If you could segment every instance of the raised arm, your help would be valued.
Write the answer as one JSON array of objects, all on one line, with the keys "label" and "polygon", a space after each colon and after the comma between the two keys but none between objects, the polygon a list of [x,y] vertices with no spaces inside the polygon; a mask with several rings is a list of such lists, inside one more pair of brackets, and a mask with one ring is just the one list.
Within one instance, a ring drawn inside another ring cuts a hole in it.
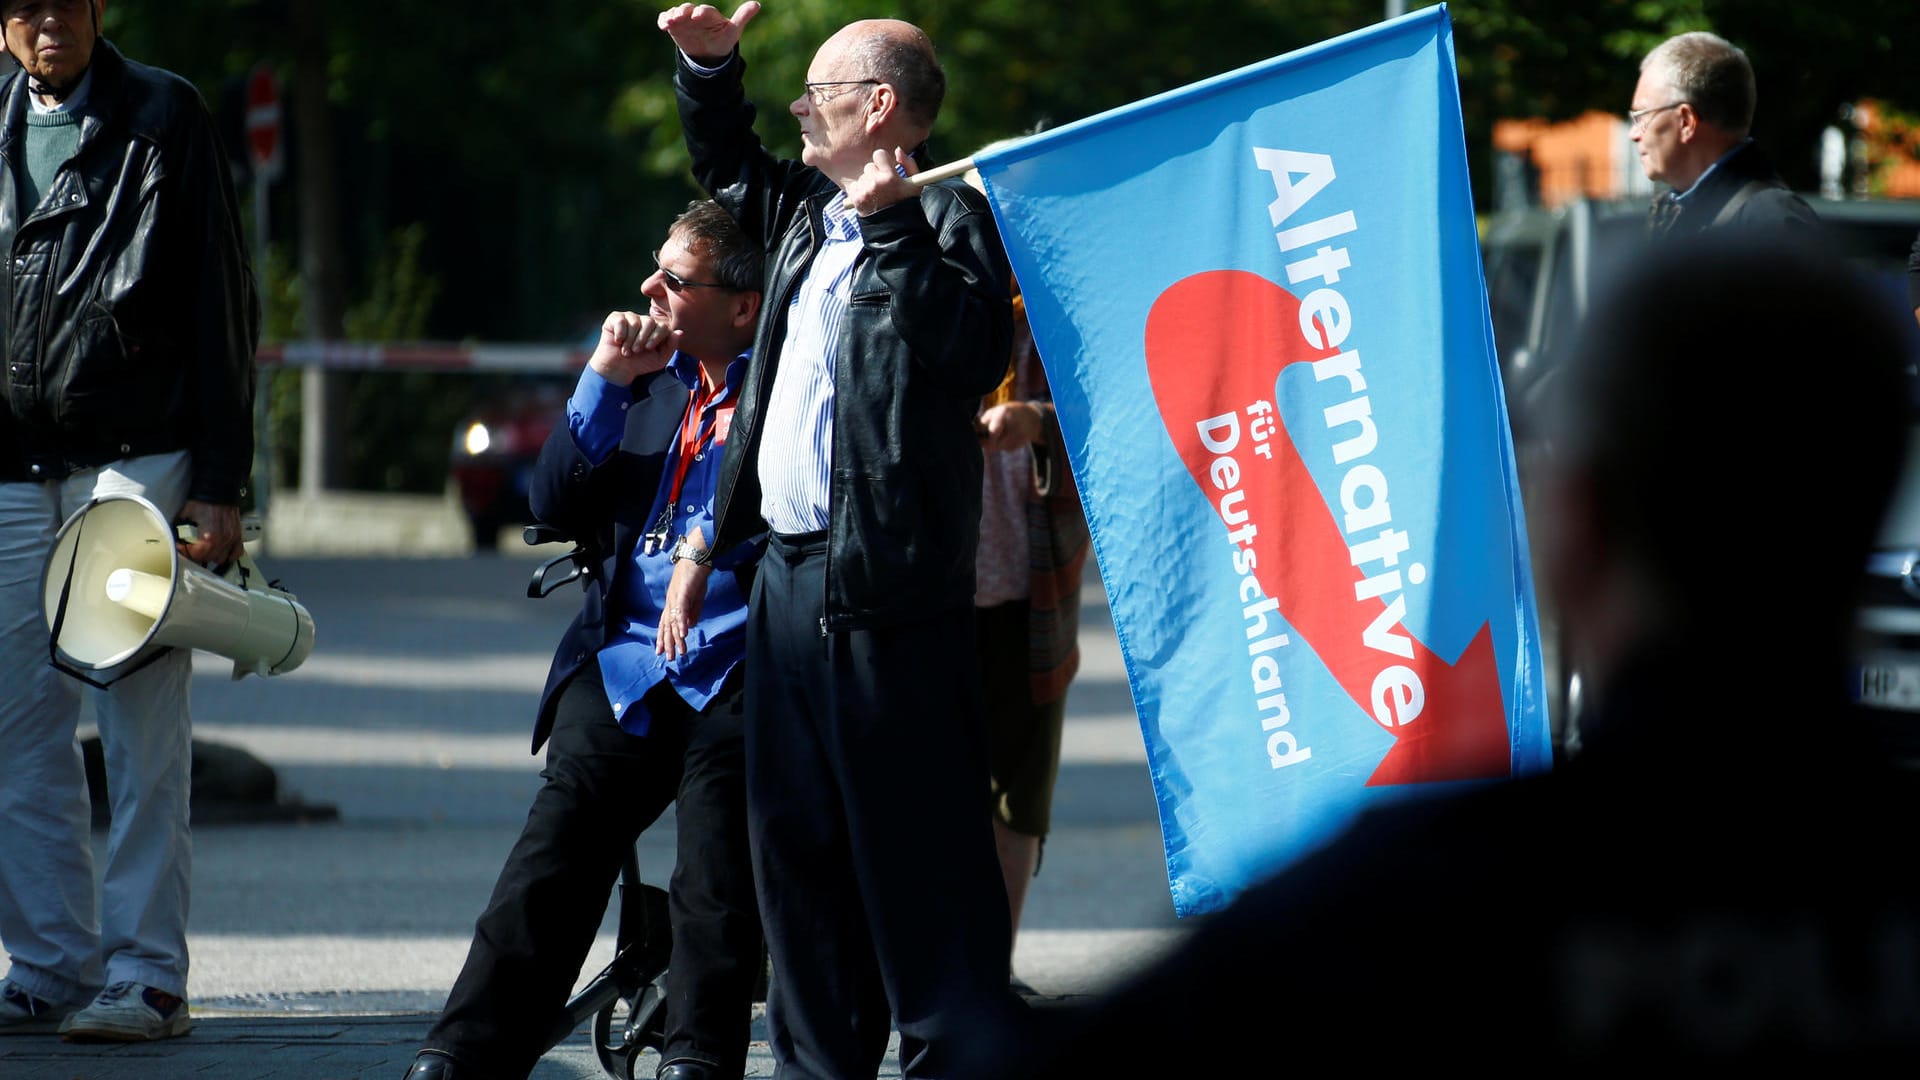
[{"label": "raised arm", "polygon": [[[683,5],[662,14],[659,23],[677,48],[675,83],[677,103],[694,178],[705,191],[728,209],[748,235],[767,246],[785,229],[801,198],[830,186],[825,178],[798,162],[779,160],[765,150],[754,129],[756,109],[746,98],[742,82],[745,65],[736,48],[740,30],[760,6],[750,0],[727,20],[710,6]],[[689,49],[719,49],[714,55],[702,55]]]},{"label": "raised arm", "polygon": [[762,9],[757,0],[745,0],[730,18],[711,5],[682,4],[662,12],[657,21],[659,28],[669,36],[682,54],[705,67],[717,67],[729,57],[737,47],[744,28]]}]

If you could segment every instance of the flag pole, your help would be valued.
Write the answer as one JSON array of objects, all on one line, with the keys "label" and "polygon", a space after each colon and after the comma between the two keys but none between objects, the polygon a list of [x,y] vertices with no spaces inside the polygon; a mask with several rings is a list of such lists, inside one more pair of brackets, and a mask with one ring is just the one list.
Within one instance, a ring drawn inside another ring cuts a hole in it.
[{"label": "flag pole", "polygon": [[969,156],[913,175],[907,178],[913,183],[923,185],[960,176],[974,167],[974,159]]}]

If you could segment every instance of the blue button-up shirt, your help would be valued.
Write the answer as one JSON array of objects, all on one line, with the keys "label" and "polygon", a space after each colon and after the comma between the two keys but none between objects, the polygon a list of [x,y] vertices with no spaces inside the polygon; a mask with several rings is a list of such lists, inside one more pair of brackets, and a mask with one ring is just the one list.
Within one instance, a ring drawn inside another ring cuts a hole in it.
[{"label": "blue button-up shirt", "polygon": [[1682,203],[1700,189],[1702,183],[1715,173],[1725,162],[1745,148],[1750,143],[1754,141],[1750,138],[1745,138],[1738,143],[1709,166],[1685,192],[1675,192],[1673,197],[1675,202]]},{"label": "blue button-up shirt", "polygon": [[[713,500],[727,431],[715,422],[722,406],[734,402],[746,364],[745,353],[729,365],[723,390],[704,406],[699,417],[700,443],[669,512],[668,500],[680,460],[680,440],[677,436],[669,449],[660,485],[645,521],[652,524],[670,512],[666,546],[650,554],[644,542],[636,544],[628,564],[617,569],[609,600],[612,637],[597,655],[612,711],[623,730],[645,736],[651,722],[641,699],[663,679],[696,711],[706,707],[744,656],[746,600],[733,571],[717,567],[711,572],[699,621],[687,634],[687,653],[674,661],[654,651],[672,568],[670,554],[673,542],[698,526],[709,544],[714,539]],[[568,406],[568,427],[582,453],[597,465],[605,462],[619,445],[633,397],[630,387],[613,384],[589,368],[584,369]],[[701,375],[696,359],[677,353],[668,364],[669,370],[697,395]]]}]

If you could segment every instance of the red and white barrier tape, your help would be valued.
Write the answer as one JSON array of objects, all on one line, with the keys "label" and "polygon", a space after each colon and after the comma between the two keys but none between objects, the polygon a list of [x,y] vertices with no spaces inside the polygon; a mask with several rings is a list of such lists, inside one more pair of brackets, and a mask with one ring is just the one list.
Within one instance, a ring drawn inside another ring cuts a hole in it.
[{"label": "red and white barrier tape", "polygon": [[461,370],[507,372],[577,371],[584,366],[591,352],[562,345],[522,344],[480,344],[470,345],[424,342],[388,343],[324,342],[296,342],[259,347],[255,357],[262,367],[292,367],[337,370]]}]

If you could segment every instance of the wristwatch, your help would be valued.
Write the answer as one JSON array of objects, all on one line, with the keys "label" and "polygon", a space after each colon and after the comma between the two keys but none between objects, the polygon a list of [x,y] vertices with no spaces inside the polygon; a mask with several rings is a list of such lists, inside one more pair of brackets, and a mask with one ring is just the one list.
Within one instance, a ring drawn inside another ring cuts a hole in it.
[{"label": "wristwatch", "polygon": [[684,536],[677,541],[670,554],[670,562],[677,562],[684,559],[691,561],[697,565],[711,565],[711,554],[709,550],[694,545]]}]

